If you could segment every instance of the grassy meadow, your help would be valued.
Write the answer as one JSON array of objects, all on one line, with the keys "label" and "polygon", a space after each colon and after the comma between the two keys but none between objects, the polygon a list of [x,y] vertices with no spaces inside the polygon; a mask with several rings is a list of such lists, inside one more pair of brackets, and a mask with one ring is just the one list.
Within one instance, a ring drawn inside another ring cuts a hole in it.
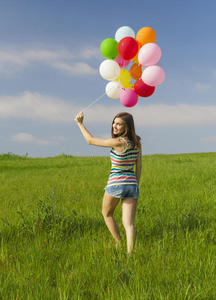
[{"label": "grassy meadow", "polygon": [[51,158],[38,158],[20,157],[9,153],[0,155],[0,300],[25,299],[71,299],[111,299],[115,300],[150,299],[216,299],[216,153],[201,153],[174,155],[143,155],[143,166],[140,187],[140,197],[136,217],[137,242],[132,257],[126,257],[126,244],[124,232],[121,222],[121,204],[117,208],[115,217],[123,237],[122,249],[117,249],[113,240],[104,223],[101,211],[102,198],[110,169],[110,157],[76,157],[63,155]]}]

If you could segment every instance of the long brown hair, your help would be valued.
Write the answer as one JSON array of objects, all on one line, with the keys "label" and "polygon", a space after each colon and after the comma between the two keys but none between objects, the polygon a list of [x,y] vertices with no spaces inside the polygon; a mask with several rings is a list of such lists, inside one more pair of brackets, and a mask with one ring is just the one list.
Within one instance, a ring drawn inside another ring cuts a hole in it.
[{"label": "long brown hair", "polygon": [[133,142],[135,150],[138,146],[139,146],[141,138],[140,137],[136,135],[135,131],[135,127],[133,117],[132,115],[126,112],[120,112],[122,113],[118,113],[114,118],[112,122],[112,126],[111,131],[112,138],[115,138],[119,136],[113,133],[113,125],[114,121],[116,118],[120,118],[123,120],[125,127],[125,132],[121,135],[122,137],[124,136],[128,137],[129,140]]}]

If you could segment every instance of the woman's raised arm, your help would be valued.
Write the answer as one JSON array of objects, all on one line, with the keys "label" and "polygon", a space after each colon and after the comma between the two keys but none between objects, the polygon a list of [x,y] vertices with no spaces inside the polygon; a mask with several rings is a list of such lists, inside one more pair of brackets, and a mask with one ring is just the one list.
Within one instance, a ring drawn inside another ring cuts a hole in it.
[{"label": "woman's raised arm", "polygon": [[97,138],[93,137],[87,129],[83,123],[84,116],[82,112],[80,112],[76,117],[76,121],[84,137],[88,143],[88,144],[103,147],[108,147],[117,148],[122,147],[125,143],[124,139],[118,138],[105,139]]}]

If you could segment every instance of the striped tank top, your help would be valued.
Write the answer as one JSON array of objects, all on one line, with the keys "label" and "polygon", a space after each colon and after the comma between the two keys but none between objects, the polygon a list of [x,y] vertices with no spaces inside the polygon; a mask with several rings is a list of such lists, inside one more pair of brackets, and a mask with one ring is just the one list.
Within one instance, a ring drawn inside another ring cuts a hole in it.
[{"label": "striped tank top", "polygon": [[134,166],[139,153],[139,149],[134,149],[134,145],[133,142],[129,141],[130,140],[125,139],[126,144],[126,148],[123,152],[119,153],[115,152],[116,151],[112,148],[110,152],[110,156],[112,165],[110,175],[107,184],[107,186],[131,184],[138,184],[137,181],[134,171]]}]

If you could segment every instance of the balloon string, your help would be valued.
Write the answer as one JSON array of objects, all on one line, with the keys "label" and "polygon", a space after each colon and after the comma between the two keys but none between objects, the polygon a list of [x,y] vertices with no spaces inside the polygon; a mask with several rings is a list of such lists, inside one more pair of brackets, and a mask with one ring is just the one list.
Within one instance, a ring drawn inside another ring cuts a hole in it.
[{"label": "balloon string", "polygon": [[[99,97],[86,107],[81,111],[84,112],[86,110],[98,101],[104,96],[106,95],[106,92]],[[73,120],[76,121],[76,118]]]},{"label": "balloon string", "polygon": [[[114,86],[109,89],[103,94],[99,97],[86,107],[81,111],[83,112],[93,105],[94,104],[104,96],[108,93],[107,92],[111,91],[114,87]],[[73,120],[76,121],[76,118]]]},{"label": "balloon string", "polygon": [[89,105],[82,110],[82,112],[86,110],[99,100],[104,96],[106,95],[106,92],[103,94],[95,100]]}]

